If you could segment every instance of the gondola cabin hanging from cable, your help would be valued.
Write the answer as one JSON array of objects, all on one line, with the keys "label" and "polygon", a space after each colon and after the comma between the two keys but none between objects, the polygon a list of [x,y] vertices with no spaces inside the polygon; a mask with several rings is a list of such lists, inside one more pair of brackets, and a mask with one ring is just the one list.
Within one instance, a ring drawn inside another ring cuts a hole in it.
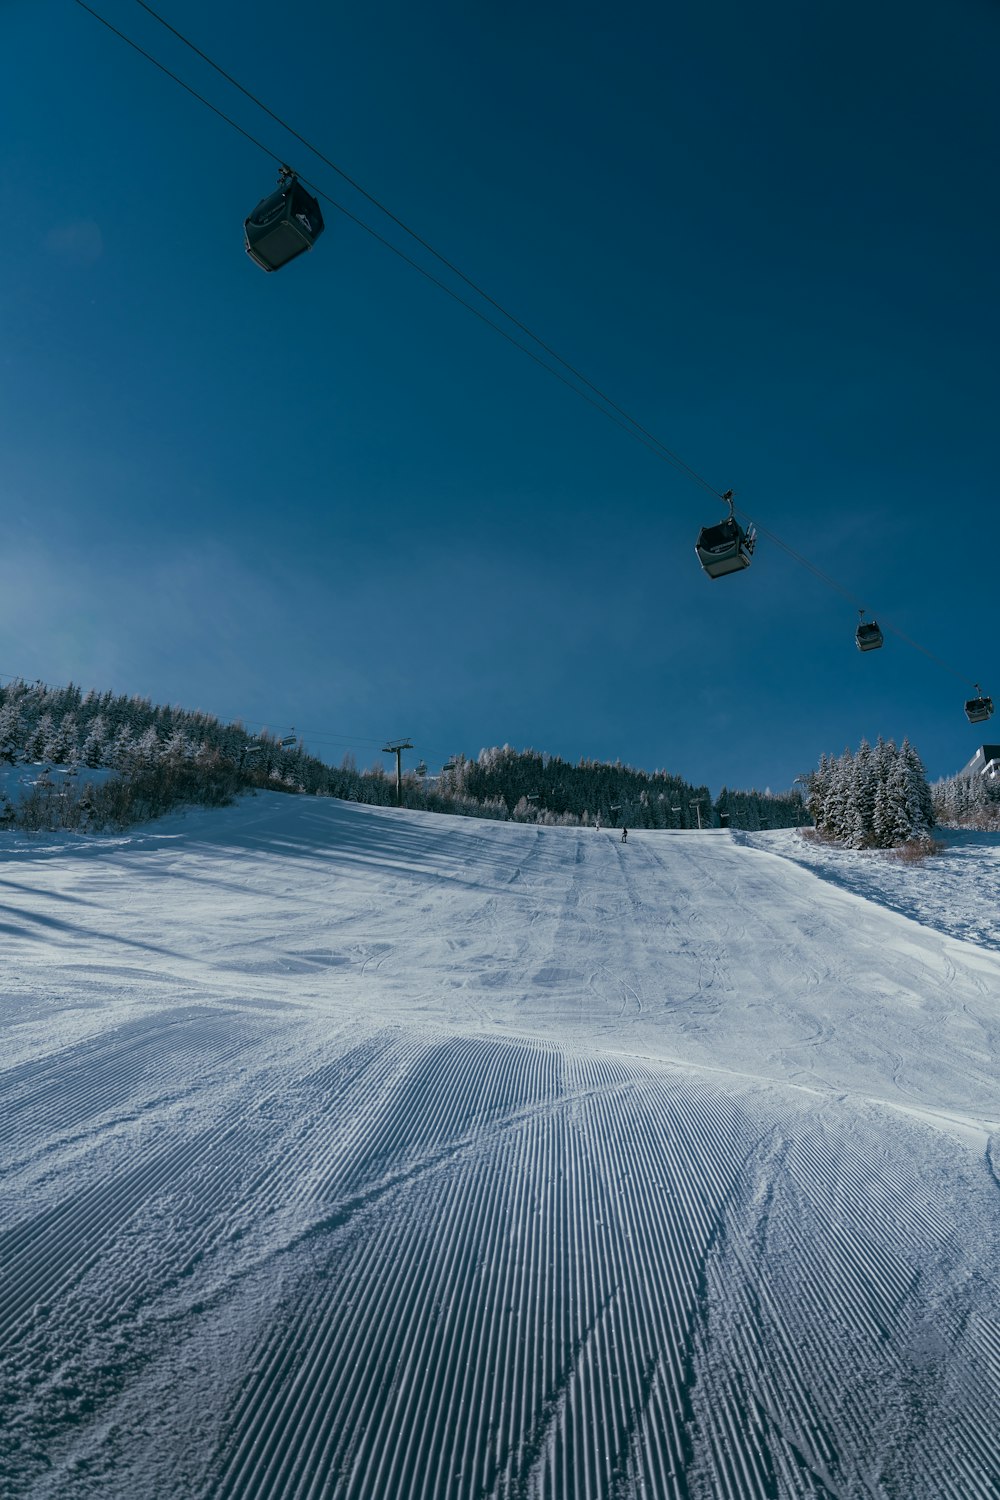
[{"label": "gondola cabin hanging from cable", "polygon": [[884,638],[877,621],[873,620],[868,622],[864,620],[864,610],[859,610],[860,620],[856,630],[856,644],[858,649],[863,652],[873,650],[882,647]]},{"label": "gondola cabin hanging from cable", "polygon": [[715,578],[747,568],[750,564],[756,541],[755,529],[752,525],[745,531],[735,519],[733,491],[729,490],[721,497],[728,502],[730,513],[728,518],[713,526],[703,527],[699,533],[695,548],[701,567],[709,577]]},{"label": "gondola cabin hanging from cable", "polygon": [[983,722],[991,717],[994,711],[992,698],[981,694],[978,682],[976,686],[977,696],[965,702],[965,713],[970,723],[978,723]]},{"label": "gondola cabin hanging from cable", "polygon": [[267,272],[278,270],[299,255],[311,249],[325,226],[318,201],[304,188],[290,168],[283,166],[279,175],[277,189],[259,203],[244,223],[246,251],[255,262]]}]

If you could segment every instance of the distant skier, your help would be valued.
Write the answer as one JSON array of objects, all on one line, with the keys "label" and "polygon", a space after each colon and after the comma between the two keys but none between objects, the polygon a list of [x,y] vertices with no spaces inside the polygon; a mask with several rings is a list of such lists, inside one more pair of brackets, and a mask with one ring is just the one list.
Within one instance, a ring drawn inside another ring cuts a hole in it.
[{"label": "distant skier", "polygon": [[622,844],[627,843],[628,833],[627,827],[623,827],[621,840]]}]

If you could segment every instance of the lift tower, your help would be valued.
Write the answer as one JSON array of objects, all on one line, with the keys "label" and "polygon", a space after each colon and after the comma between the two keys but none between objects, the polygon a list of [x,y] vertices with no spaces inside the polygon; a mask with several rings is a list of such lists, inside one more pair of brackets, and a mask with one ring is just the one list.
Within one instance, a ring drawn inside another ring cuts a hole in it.
[{"label": "lift tower", "polygon": [[383,753],[392,753],[396,755],[396,807],[402,807],[402,781],[401,760],[402,750],[414,748],[409,739],[404,737],[403,739],[389,741],[383,748]]}]

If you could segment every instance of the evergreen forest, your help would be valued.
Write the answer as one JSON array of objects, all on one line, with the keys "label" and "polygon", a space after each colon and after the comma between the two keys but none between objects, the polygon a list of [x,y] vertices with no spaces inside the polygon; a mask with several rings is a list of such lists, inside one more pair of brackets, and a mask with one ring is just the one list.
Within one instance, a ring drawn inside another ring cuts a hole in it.
[{"label": "evergreen forest", "polygon": [[[753,830],[815,825],[817,835],[855,849],[896,847],[907,842],[929,840],[935,825],[1000,831],[1000,780],[958,775],[929,786],[921,759],[909,741],[879,741],[822,758],[817,769],[802,778],[807,793],[723,789],[714,800],[706,785],[695,785],[674,774],[585,759],[574,763],[530,749],[485,747],[474,760],[456,754],[435,778],[421,765],[404,772],[400,792],[405,807],[470,816],[548,825],[674,829],[713,827]],[[153,704],[149,699],[16,680],[0,688],[0,766],[21,767],[15,796],[0,790],[0,828],[91,830],[127,827],[185,803],[221,805],[243,792],[266,789],[392,806],[397,800],[395,779],[381,763],[360,771],[348,756],[340,766],[326,765],[294,737],[250,732],[239,722],[226,724],[206,713]]]},{"label": "evergreen forest", "polygon": [[1000,832],[1000,779],[991,779],[981,775],[973,777],[958,775],[939,781],[932,786],[933,807],[937,823],[944,827],[964,827],[977,830]]},{"label": "evergreen forest", "polygon": [[[392,805],[398,796],[395,781],[381,764],[359,771],[349,756],[336,768],[309,754],[301,742],[267,733],[251,734],[240,722],[225,724],[207,713],[153,704],[149,699],[16,680],[0,689],[0,765],[24,768],[17,779],[20,795],[0,794],[0,826],[33,830],[65,828],[87,831],[127,827],[185,803],[221,805],[243,792],[262,789],[338,797],[370,804]],[[575,764],[530,749],[518,751],[506,746],[483,749],[475,760],[456,755],[437,778],[428,776],[422,765],[403,774],[400,799],[406,807],[471,816],[554,825],[672,829],[725,826],[755,829],[803,825],[810,820],[801,794],[724,790],[714,802],[706,785],[695,786],[665,771],[650,772],[587,759]]]},{"label": "evergreen forest", "polygon": [[917,752],[905,738],[901,746],[879,739],[874,747],[864,739],[855,754],[846,749],[840,757],[822,756],[818,769],[808,777],[808,807],[819,836],[855,849],[895,847],[912,840],[929,842],[936,819],[925,770]]}]

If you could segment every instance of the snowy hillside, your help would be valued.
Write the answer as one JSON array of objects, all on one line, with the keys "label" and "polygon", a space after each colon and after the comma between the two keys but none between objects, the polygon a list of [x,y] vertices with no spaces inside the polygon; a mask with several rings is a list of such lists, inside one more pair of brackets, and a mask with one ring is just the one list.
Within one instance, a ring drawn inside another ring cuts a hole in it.
[{"label": "snowy hillside", "polygon": [[1000,977],[996,897],[1000,839],[984,836],[912,871],[868,860],[860,895],[828,861],[813,874],[792,834],[632,833],[492,823],[266,794],[227,810],[168,819],[121,838],[0,842],[4,945],[0,1237],[0,1493],[37,1500],[320,1500],[412,1500],[828,1497],[965,1500],[1000,1493],[1000,1197],[991,1140],[1000,1119]]},{"label": "snowy hillside", "polygon": [[737,842],[791,859],[833,883],[942,932],[1000,952],[1000,834],[969,828],[940,828],[935,835],[935,856],[913,864],[894,851],[862,852],[800,837],[796,831],[733,834]]}]

